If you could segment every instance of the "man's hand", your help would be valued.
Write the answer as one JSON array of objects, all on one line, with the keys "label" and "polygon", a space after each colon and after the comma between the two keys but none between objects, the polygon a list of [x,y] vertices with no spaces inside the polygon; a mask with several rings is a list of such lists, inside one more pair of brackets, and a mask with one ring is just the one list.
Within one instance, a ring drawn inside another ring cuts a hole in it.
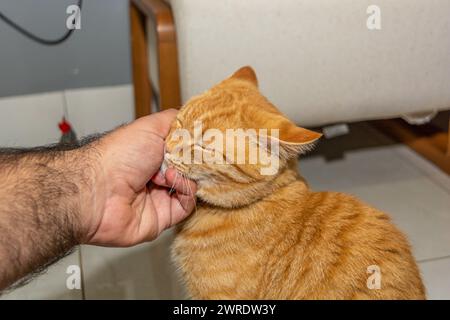
[{"label": "man's hand", "polygon": [[[132,123],[120,128],[100,139],[91,152],[98,153],[92,157],[97,159],[95,169],[94,186],[93,190],[88,190],[87,204],[92,204],[81,209],[81,221],[84,236],[81,241],[85,243],[106,246],[129,246],[154,239],[164,230],[181,221],[192,211],[195,204],[195,197],[196,187],[195,183],[183,178],[173,169],[167,170],[164,177],[159,171],[164,155],[164,140],[178,111],[172,109],[139,119]],[[170,192],[168,186],[173,188],[175,192]]]},{"label": "man's hand", "polygon": [[[165,138],[176,115],[177,110],[169,110],[139,119],[79,148],[64,145],[26,149],[0,149],[0,291],[14,283],[18,285],[27,280],[26,275],[42,269],[56,261],[79,243],[84,243],[108,246],[129,246],[154,239],[165,229],[182,220],[192,211],[195,203],[196,183],[180,178],[173,170],[167,170],[165,176],[158,174],[164,155]],[[175,192],[170,194],[168,187],[173,185]]]}]

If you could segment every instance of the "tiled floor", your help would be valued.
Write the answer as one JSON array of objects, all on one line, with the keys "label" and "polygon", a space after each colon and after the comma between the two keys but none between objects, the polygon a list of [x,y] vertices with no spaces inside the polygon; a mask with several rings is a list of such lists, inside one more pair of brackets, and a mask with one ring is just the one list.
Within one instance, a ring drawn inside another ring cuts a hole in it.
[{"label": "tiled floor", "polygon": [[[327,140],[323,139],[314,152],[301,159],[300,164],[301,171],[313,189],[342,191],[355,194],[368,203],[389,213],[397,225],[408,235],[423,275],[430,299],[450,299],[450,178],[439,170],[403,145],[397,144],[365,123],[358,123],[351,126],[349,135]],[[84,291],[76,290],[68,291],[65,285],[67,266],[79,263],[78,254],[70,256],[49,270],[48,274],[40,277],[25,287],[11,293],[1,298],[55,298],[80,299],[83,293],[86,299],[183,298],[183,291],[176,277],[169,256],[169,248],[172,238],[170,231],[155,242],[138,246],[134,248],[119,249],[85,246],[81,247],[82,266],[84,277]],[[85,128],[86,133],[95,128]]]},{"label": "tiled floor", "polygon": [[86,299],[184,299],[184,290],[176,275],[176,271],[170,257],[170,246],[173,240],[172,232],[166,231],[155,241],[130,248],[102,248],[91,246],[82,246],[82,252],[83,266],[85,282],[84,290]]},{"label": "tiled floor", "polygon": [[67,290],[66,281],[69,275],[67,272],[70,266],[79,266],[79,252],[75,250],[75,252],[54,264],[43,274],[37,277],[32,281],[26,285],[17,289],[8,292],[1,296],[0,299],[10,300],[21,299],[50,299],[67,300],[82,299],[82,290]]},{"label": "tiled floor", "polygon": [[404,145],[396,144],[366,123],[359,123],[351,126],[351,134],[321,142],[315,152],[301,161],[300,166],[303,175],[314,190],[330,190],[346,192],[356,195],[368,203],[389,213],[398,227],[406,233],[409,238],[424,279],[429,299],[450,299],[450,177],[416,154]]}]

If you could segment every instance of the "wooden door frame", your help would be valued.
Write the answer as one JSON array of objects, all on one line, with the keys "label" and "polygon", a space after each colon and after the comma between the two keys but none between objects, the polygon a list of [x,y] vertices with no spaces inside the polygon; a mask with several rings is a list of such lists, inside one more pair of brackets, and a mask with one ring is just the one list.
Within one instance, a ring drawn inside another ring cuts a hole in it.
[{"label": "wooden door frame", "polygon": [[158,93],[152,92],[152,84],[150,76],[147,27],[153,22],[153,26],[156,33],[156,45],[158,66],[159,108],[163,110],[170,108],[178,108],[181,104],[181,95],[179,75],[178,56],[175,25],[171,9],[169,4],[162,0],[130,0],[130,22],[131,44],[132,68],[135,103],[135,114],[136,118],[150,114],[152,109],[152,93],[155,95]]}]

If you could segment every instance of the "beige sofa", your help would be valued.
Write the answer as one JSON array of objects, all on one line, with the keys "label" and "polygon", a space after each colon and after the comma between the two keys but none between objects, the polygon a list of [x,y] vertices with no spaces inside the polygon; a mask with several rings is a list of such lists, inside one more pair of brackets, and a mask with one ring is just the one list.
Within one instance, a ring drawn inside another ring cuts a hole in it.
[{"label": "beige sofa", "polygon": [[[193,95],[198,94],[242,65],[253,65],[259,77],[262,92],[292,119],[304,125],[319,125],[335,122],[395,117],[406,113],[450,108],[450,0],[425,1],[421,0],[347,0],[341,1],[319,0],[260,0],[256,1],[228,0],[215,1],[207,0],[171,0],[177,33],[182,98],[183,102]],[[366,23],[372,12],[367,10],[371,4],[377,4],[380,10],[381,30],[369,30]]]},{"label": "beige sofa", "polygon": [[[153,95],[162,109],[180,105],[230,74],[243,65],[253,65],[259,78],[261,91],[277,106],[294,121],[303,126],[318,126],[342,122],[403,117],[414,120],[418,117],[426,120],[437,111],[450,109],[450,0],[444,0],[369,0],[222,0],[218,1],[210,0],[132,0],[133,68],[137,116],[149,113],[151,101],[150,83],[153,83]],[[427,153],[428,158],[450,173],[450,150],[445,150],[450,143],[446,133],[430,142],[438,141],[437,149]],[[416,140],[417,136],[400,133],[404,141]]]},{"label": "beige sofa", "polygon": [[[262,92],[293,120],[307,126],[366,119],[391,118],[414,112],[450,109],[450,0],[425,1],[421,0],[379,0],[375,1],[359,0],[332,1],[328,0],[255,0],[251,1],[233,0],[170,0],[176,31],[182,103],[201,92],[243,65],[252,65],[257,72]],[[369,6],[376,3],[380,11],[381,30],[370,30],[367,26],[367,20],[373,16]]]}]

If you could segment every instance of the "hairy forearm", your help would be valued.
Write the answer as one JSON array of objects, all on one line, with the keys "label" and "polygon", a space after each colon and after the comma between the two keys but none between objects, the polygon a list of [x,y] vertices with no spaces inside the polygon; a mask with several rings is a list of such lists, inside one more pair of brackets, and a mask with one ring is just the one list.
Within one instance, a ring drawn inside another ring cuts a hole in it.
[{"label": "hairy forearm", "polygon": [[23,278],[30,273],[44,268],[64,255],[82,240],[83,232],[80,219],[80,211],[89,210],[92,198],[92,185],[95,178],[92,165],[95,161],[95,147],[91,144],[72,150],[61,150],[61,147],[56,147],[22,150],[5,149],[0,151],[0,291]]}]

